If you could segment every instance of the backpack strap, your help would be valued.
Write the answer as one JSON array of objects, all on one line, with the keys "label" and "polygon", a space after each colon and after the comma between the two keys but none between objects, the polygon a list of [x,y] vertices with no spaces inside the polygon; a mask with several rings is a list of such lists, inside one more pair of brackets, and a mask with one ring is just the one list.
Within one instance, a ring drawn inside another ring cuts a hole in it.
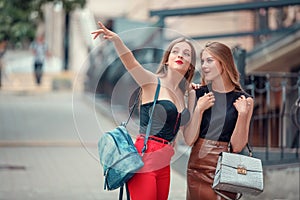
[{"label": "backpack strap", "polygon": [[152,109],[148,123],[145,137],[144,142],[144,146],[141,153],[142,153],[142,155],[144,154],[147,148],[147,142],[150,134],[152,123],[152,119],[154,111],[155,106],[159,95],[160,89],[160,80],[157,76],[158,82],[156,90],[154,99],[152,107]]},{"label": "backpack strap", "polygon": [[[120,188],[119,195],[119,200],[122,200],[123,198],[123,192],[124,188],[123,190],[124,186],[123,184]],[[130,200],[130,195],[127,183],[125,183],[126,194],[127,200]]]},{"label": "backpack strap", "polygon": [[134,110],[138,103],[141,92],[141,89],[139,89],[139,91],[132,106],[131,106],[129,110],[130,110],[130,113],[128,118],[127,121],[122,123],[121,126],[122,124],[125,128],[126,127],[134,111]]}]

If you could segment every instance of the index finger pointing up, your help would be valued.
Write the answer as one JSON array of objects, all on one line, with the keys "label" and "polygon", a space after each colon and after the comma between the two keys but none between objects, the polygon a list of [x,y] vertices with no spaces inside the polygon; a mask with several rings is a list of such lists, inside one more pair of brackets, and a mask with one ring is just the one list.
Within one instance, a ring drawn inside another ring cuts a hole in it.
[{"label": "index finger pointing up", "polygon": [[99,26],[105,31],[107,31],[107,29],[99,20],[98,22]]}]

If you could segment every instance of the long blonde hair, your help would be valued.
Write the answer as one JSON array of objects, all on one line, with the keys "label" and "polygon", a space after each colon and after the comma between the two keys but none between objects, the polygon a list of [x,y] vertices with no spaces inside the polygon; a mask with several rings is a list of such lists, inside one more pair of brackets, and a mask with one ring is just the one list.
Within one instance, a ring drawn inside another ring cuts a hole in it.
[{"label": "long blonde hair", "polygon": [[[242,89],[240,82],[240,76],[238,71],[235,65],[233,55],[231,49],[227,46],[226,45],[219,42],[210,42],[206,44],[204,49],[202,50],[200,54],[200,58],[202,58],[202,55],[204,51],[206,51],[210,53],[215,59],[219,61],[226,75],[234,86],[236,90],[241,91]],[[206,81],[204,76],[202,76],[202,85],[207,85]]]},{"label": "long blonde hair", "polygon": [[160,74],[165,75],[167,72],[167,68],[166,64],[168,61],[169,56],[173,47],[178,43],[182,42],[186,42],[191,48],[191,62],[189,68],[181,81],[179,86],[180,88],[183,92],[184,93],[191,82],[194,75],[195,68],[196,62],[196,52],[194,47],[192,43],[187,39],[183,37],[181,37],[172,41],[169,45],[164,54],[160,64],[156,72],[158,74]]}]

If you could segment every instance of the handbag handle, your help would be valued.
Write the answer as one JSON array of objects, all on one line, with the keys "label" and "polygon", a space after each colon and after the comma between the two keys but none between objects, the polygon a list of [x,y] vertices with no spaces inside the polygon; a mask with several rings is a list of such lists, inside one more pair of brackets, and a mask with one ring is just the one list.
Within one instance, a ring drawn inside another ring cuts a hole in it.
[{"label": "handbag handle", "polygon": [[[252,150],[248,142],[247,142],[246,146],[248,150],[248,154],[251,158],[253,155]],[[229,142],[228,147],[230,153],[233,153],[232,145],[231,142]]]},{"label": "handbag handle", "polygon": [[157,76],[158,82],[155,94],[154,100],[153,102],[151,114],[149,119],[146,131],[146,133],[144,141],[144,146],[141,153],[142,153],[143,156],[147,148],[147,142],[149,137],[152,124],[152,119],[154,111],[155,106],[159,95],[160,89],[160,80]]}]

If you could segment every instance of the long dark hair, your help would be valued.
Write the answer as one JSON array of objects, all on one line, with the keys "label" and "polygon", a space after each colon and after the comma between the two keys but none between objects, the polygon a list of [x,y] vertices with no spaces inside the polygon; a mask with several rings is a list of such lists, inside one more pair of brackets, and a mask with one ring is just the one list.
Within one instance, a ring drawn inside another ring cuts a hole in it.
[{"label": "long dark hair", "polygon": [[172,41],[169,45],[165,52],[161,61],[160,65],[155,73],[165,75],[167,72],[167,68],[166,64],[168,61],[169,56],[173,47],[178,43],[182,42],[186,42],[191,48],[191,62],[189,68],[182,79],[179,85],[179,86],[184,94],[188,86],[191,82],[194,75],[195,68],[196,62],[196,52],[194,47],[192,43],[187,39],[183,37],[181,37]]}]

